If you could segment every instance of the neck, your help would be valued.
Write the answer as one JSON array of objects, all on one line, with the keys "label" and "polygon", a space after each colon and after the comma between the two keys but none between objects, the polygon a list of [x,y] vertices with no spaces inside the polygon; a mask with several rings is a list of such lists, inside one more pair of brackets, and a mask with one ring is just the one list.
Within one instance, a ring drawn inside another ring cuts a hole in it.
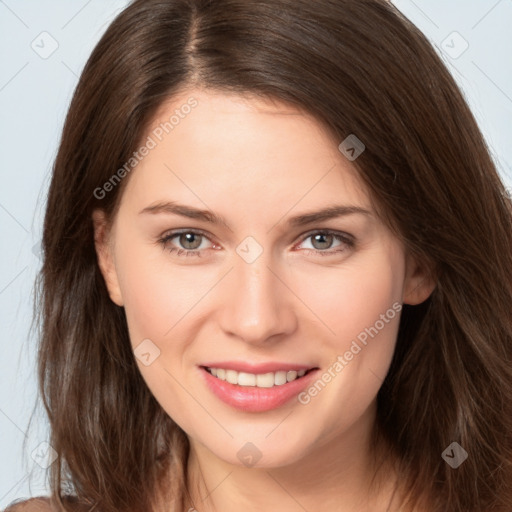
[{"label": "neck", "polygon": [[320,440],[298,461],[285,466],[266,468],[249,468],[230,464],[219,458],[204,446],[191,439],[188,466],[188,483],[193,502],[190,507],[202,512],[233,512],[241,510],[256,512],[276,509],[282,512],[296,512],[300,510],[322,510],[326,512],[386,512],[391,502],[396,480],[391,461],[383,457],[383,445],[372,447],[372,437],[377,409],[373,405],[348,432]]}]

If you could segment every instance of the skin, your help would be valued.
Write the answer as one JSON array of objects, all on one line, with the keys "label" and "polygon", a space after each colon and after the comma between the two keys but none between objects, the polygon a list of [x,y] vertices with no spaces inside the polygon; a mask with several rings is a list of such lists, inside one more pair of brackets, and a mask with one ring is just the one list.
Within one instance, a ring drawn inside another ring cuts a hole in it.
[{"label": "skin", "polygon": [[[400,314],[396,314],[307,405],[293,400],[275,410],[257,413],[241,412],[220,401],[204,384],[198,365],[211,360],[283,361],[316,366],[325,372],[365,328],[369,328],[395,303],[419,304],[434,290],[423,268],[406,254],[401,244],[375,215],[369,196],[350,161],[338,149],[339,142],[315,119],[283,103],[196,89],[179,94],[162,106],[151,127],[166,119],[192,95],[199,103],[138,165],[129,177],[113,225],[107,224],[101,210],[93,212],[99,264],[112,301],[124,307],[133,348],[149,338],[161,353],[148,367],[137,360],[143,379],[166,412],[181,426],[191,442],[188,477],[197,511],[337,511],[386,511],[396,482],[388,460],[370,488],[374,468],[368,440],[376,417],[376,396],[389,367],[395,346]],[[212,224],[167,213],[139,213],[147,207],[168,200],[212,211],[225,218],[226,224]],[[287,219],[300,213],[316,211],[329,205],[355,205],[370,211],[369,215],[353,214],[297,227],[287,226]],[[264,249],[261,255],[250,265],[236,253],[237,246],[249,235]],[[333,238],[316,244],[311,232],[329,229],[355,237],[353,248]],[[245,467],[236,455],[249,440],[261,453],[261,459],[252,467]],[[172,230],[200,230],[207,235],[188,242],[177,235],[164,245],[158,240]],[[168,248],[192,249],[203,256],[179,256]]]}]

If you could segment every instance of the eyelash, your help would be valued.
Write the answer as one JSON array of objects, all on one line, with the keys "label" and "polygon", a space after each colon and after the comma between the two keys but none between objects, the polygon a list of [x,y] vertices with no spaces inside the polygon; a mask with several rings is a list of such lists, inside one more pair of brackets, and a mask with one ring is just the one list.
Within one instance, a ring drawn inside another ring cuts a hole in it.
[{"label": "eyelash", "polygon": [[[300,243],[318,234],[327,235],[331,235],[338,241],[342,242],[347,247],[340,248],[333,250],[322,250],[306,249],[306,253],[313,253],[316,255],[327,256],[343,252],[348,248],[352,248],[356,245],[353,237],[336,231],[325,229],[327,230],[317,230],[306,234],[302,239]],[[162,246],[165,249],[172,253],[176,252],[178,256],[195,256],[202,257],[202,251],[196,249],[194,250],[188,250],[175,247],[168,247],[167,245],[169,241],[178,236],[184,234],[192,234],[201,236],[209,240],[208,236],[203,232],[195,230],[183,230],[181,231],[176,231],[163,235],[158,241]]]}]

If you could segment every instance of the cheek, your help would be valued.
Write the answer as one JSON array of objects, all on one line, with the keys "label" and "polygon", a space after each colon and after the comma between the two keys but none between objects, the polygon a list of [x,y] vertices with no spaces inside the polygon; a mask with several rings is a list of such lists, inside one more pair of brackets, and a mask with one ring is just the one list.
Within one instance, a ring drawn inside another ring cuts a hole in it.
[{"label": "cheek", "polygon": [[[190,415],[190,411],[193,406],[188,395],[180,391],[179,379],[180,369],[187,346],[186,341],[180,341],[180,329],[189,320],[187,314],[193,313],[193,307],[204,293],[197,287],[197,276],[193,277],[193,272],[172,265],[165,252],[159,248],[149,245],[124,243],[121,239],[118,244],[118,256],[116,260],[131,344],[135,350],[136,361],[143,378],[154,397],[166,411],[172,412],[173,417],[179,424]],[[150,353],[147,365],[140,354]]]},{"label": "cheek", "polygon": [[118,260],[120,284],[125,306],[126,315],[132,343],[136,344],[139,339],[150,338],[157,342],[163,340],[180,320],[192,310],[194,306],[211,286],[207,286],[212,277],[206,280],[205,286],[197,286],[205,280],[201,279],[199,267],[192,268],[182,267],[173,264],[170,256],[163,249],[150,245],[125,244],[125,251],[121,241]]},{"label": "cheek", "polygon": [[397,311],[392,307],[401,302],[404,273],[404,261],[400,252],[394,248],[379,244],[372,250],[368,250],[364,254],[356,255],[337,267],[324,268],[312,274],[305,275],[300,279],[295,279],[297,294],[304,298],[309,308],[322,323],[322,338],[335,349],[343,352],[349,349],[351,342],[362,332],[361,339],[366,331],[377,323],[378,330],[384,332],[394,330],[389,327],[398,322]]},{"label": "cheek", "polygon": [[380,251],[370,251],[355,262],[338,271],[337,278],[324,282],[323,293],[318,292],[312,296],[318,314],[335,334],[326,330],[323,338],[328,357],[324,362],[319,380],[302,397],[302,403],[309,404],[319,418],[325,413],[333,421],[321,420],[332,426],[332,433],[348,428],[349,424],[362,414],[375,398],[388,371],[394,352],[399,324],[401,307],[401,296],[404,274],[404,261],[400,252],[392,249]]}]

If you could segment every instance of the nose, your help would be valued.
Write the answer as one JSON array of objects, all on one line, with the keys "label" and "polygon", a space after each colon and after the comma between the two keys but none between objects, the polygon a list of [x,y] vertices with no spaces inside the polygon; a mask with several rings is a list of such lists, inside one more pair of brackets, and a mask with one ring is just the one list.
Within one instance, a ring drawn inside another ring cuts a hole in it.
[{"label": "nose", "polygon": [[257,345],[276,341],[290,334],[296,329],[297,319],[293,306],[293,294],[286,285],[285,276],[272,266],[264,251],[256,261],[249,263],[240,258],[235,261],[234,267],[225,281],[223,288],[222,305],[222,310],[220,314],[220,326],[227,335],[234,336],[249,344]]}]

